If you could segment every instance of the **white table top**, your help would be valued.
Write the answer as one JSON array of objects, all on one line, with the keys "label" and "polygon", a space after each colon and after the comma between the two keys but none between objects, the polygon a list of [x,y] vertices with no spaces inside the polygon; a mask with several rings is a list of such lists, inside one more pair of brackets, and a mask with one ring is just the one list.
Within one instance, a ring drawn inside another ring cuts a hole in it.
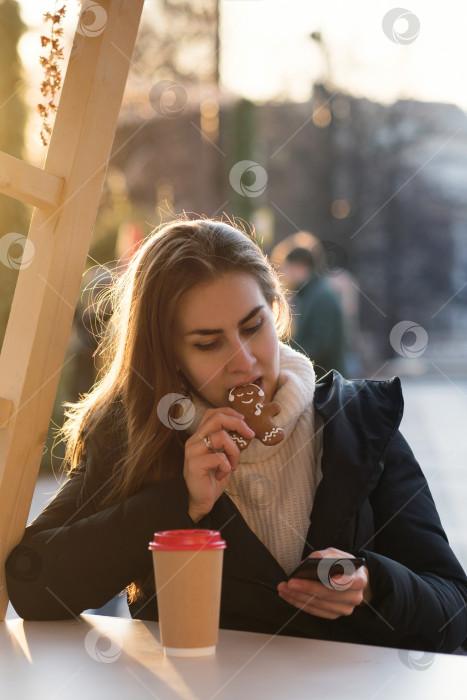
[{"label": "white table top", "polygon": [[216,656],[200,658],[172,658],[164,656],[160,643],[157,623],[83,614],[79,619],[55,622],[25,622],[18,618],[0,624],[0,698],[7,700],[98,700],[134,700],[154,698],[158,700],[266,699],[297,700],[312,698],[318,700],[357,698],[361,700],[445,699],[466,697],[467,657],[438,654],[427,654],[377,647],[221,630]]}]

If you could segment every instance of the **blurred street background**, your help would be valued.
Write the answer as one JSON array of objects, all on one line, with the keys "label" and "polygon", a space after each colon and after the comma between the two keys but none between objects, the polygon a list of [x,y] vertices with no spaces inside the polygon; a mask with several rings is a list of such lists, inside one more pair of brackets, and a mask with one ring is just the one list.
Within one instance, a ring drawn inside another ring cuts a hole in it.
[{"label": "blurred street background", "polygon": [[[292,235],[305,231],[313,235],[305,243],[315,255],[316,272],[329,285],[341,305],[346,332],[346,377],[402,378],[407,410],[401,427],[426,475],[453,548],[467,567],[467,535],[461,519],[467,494],[467,444],[467,265],[467,90],[461,68],[467,64],[467,6],[460,0],[447,0],[442,6],[415,0],[407,11],[381,0],[332,0],[320,4],[301,0],[146,0],[137,46],[130,60],[130,73],[45,448],[31,516],[37,514],[55,487],[64,451],[56,436],[64,417],[63,401],[74,401],[91,388],[99,373],[98,332],[107,315],[96,316],[96,301],[152,229],[180,215],[231,218],[254,224],[262,249],[280,264]],[[44,14],[67,8],[59,25],[64,59],[55,59],[64,75],[77,22],[81,32],[96,36],[105,31],[105,12],[98,2],[80,5],[78,0],[0,0],[0,149],[42,167],[46,151],[41,138],[42,121],[36,106],[47,98],[40,93],[49,59],[51,20],[44,22]],[[27,235],[31,209],[0,194],[0,345],[3,341],[19,269],[28,264]]]}]

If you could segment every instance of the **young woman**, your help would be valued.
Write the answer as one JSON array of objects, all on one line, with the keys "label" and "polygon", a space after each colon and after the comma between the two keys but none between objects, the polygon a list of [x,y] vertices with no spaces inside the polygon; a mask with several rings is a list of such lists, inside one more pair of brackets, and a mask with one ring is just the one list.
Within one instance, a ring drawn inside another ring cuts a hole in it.
[{"label": "young woman", "polygon": [[[105,339],[105,373],[90,393],[69,409],[66,426],[68,478],[53,501],[29,527],[7,561],[8,593],[18,614],[27,619],[61,619],[101,605],[125,588],[133,618],[158,619],[151,558],[147,546],[155,530],[204,527],[220,530],[226,543],[220,625],[227,628],[448,652],[457,648],[467,636],[467,579],[448,544],[424,476],[398,429],[403,405],[399,381],[347,381],[334,371],[315,386],[313,363],[281,341],[288,331],[288,308],[274,271],[252,237],[222,222],[199,220],[175,222],[154,234],[144,244],[115,288],[114,311]],[[229,401],[230,389],[252,383],[264,392],[263,402],[277,401],[281,409],[274,422],[285,431],[283,441],[273,446],[263,445]],[[346,558],[364,555],[366,564],[333,587],[319,581],[286,579],[305,556]],[[241,452],[230,434],[234,431],[252,442]]]}]

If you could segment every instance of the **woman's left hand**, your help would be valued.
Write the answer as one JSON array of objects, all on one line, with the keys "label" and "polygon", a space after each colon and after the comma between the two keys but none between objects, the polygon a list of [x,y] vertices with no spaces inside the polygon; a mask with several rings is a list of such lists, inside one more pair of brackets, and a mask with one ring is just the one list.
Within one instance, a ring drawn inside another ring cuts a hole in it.
[{"label": "woman's left hand", "polygon": [[[367,566],[362,566],[350,575],[343,574],[332,579],[341,590],[335,590],[318,581],[314,581],[303,579],[291,579],[287,582],[281,582],[278,586],[278,592],[281,598],[298,608],[310,614],[327,619],[336,619],[341,616],[347,616],[352,614],[355,608],[365,602],[371,602],[372,596]],[[328,548],[323,550],[316,551],[311,554],[310,558],[330,557],[336,559],[351,558],[352,554],[333,548]]]}]

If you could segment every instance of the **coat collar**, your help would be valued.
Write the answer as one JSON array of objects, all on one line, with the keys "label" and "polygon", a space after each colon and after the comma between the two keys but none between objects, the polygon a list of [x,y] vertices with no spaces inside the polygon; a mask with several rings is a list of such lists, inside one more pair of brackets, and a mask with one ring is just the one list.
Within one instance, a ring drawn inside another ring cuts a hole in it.
[{"label": "coat collar", "polygon": [[310,520],[311,522],[304,551],[304,557],[313,549],[339,545],[342,533],[357,510],[374,487],[382,472],[384,456],[388,445],[400,423],[403,411],[403,401],[399,377],[383,381],[359,380],[345,380],[336,370],[327,374],[316,386],[314,405],[324,422],[323,437],[322,479],[316,493]]}]

